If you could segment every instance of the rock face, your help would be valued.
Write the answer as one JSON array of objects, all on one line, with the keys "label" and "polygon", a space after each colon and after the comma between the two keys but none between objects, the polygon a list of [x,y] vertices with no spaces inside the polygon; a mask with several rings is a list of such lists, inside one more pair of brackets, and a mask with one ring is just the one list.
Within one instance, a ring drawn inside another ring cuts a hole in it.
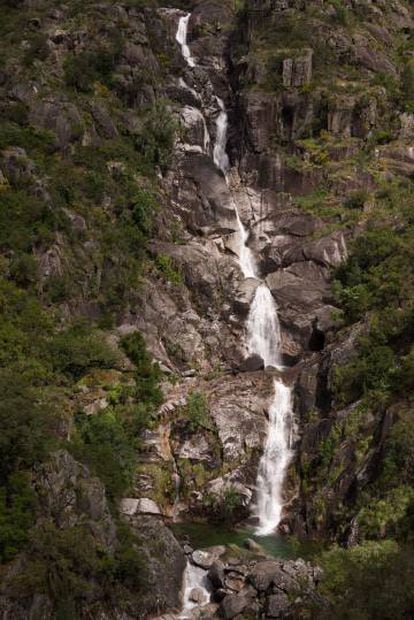
[{"label": "rock face", "polygon": [[[194,68],[181,64],[181,79],[168,87],[175,97],[185,129],[178,142],[174,162],[162,182],[164,191],[172,198],[173,212],[185,232],[179,245],[167,237],[150,245],[151,254],[169,256],[184,278],[181,290],[149,282],[139,311],[132,309],[124,324],[141,328],[156,359],[187,377],[181,396],[185,401],[192,391],[202,391],[208,403],[207,419],[198,428],[182,418],[187,404],[175,406],[173,397],[162,413],[168,432],[169,451],[152,462],[177,473],[182,483],[175,506],[206,516],[205,497],[222,497],[231,489],[241,494],[240,517],[248,511],[247,503],[254,500],[255,473],[266,430],[272,376],[264,374],[260,358],[248,356],[245,346],[245,322],[259,280],[242,278],[238,264],[240,245],[234,203],[249,234],[248,244],[254,253],[260,277],[266,281],[276,302],[282,330],[282,355],[285,365],[301,364],[293,371],[299,432],[297,469],[309,446],[320,446],[335,426],[332,397],[334,367],[357,342],[344,335],[337,339],[337,312],[332,287],[332,274],[348,257],[349,247],[358,229],[357,222],[370,209],[369,194],[375,187],[375,175],[385,167],[390,174],[411,175],[410,115],[398,117],[403,144],[379,145],[367,167],[356,161],[376,132],[391,125],[392,103],[384,89],[371,81],[373,71],[396,76],[397,68],[388,47],[397,31],[405,8],[375,8],[364,2],[364,20],[358,33],[340,23],[344,16],[321,2],[313,3],[314,19],[310,20],[300,2],[257,2],[238,32],[227,38],[235,22],[231,12],[203,0],[194,7],[189,23],[189,44],[197,63]],[[232,166],[226,180],[212,161],[219,109],[216,96],[222,98],[229,115],[227,152]],[[314,521],[304,524],[299,479],[291,474],[286,486],[286,500],[293,517],[284,526],[301,532],[314,529]],[[219,370],[243,374],[204,381],[199,377]],[[157,487],[146,470],[141,479],[140,494]],[[354,88],[353,66],[364,76],[364,92]],[[342,68],[333,88],[332,66]],[[268,39],[268,23],[272,23],[275,41]],[[293,21],[300,32],[299,41],[292,35]],[[164,45],[172,46],[173,28]],[[370,52],[375,39],[379,54]],[[341,486],[344,498],[351,484]]]},{"label": "rock face", "polygon": [[[194,551],[193,556],[199,566],[204,567],[211,598],[210,605],[206,599],[200,601],[203,590],[195,588],[194,597],[200,608],[187,611],[190,618],[204,617],[208,613],[208,617],[229,619],[236,618],[292,618],[301,617],[302,612],[312,606],[325,606],[326,602],[317,590],[323,573],[319,568],[301,560],[288,560],[260,559],[255,552],[245,554],[244,560],[230,556],[224,547],[207,549],[203,551]],[[190,598],[194,595],[191,591]],[[198,562],[202,558],[202,564]]]},{"label": "rock face", "polygon": [[[320,570],[302,561],[277,561],[268,560],[247,565],[235,564],[224,566],[224,592],[221,588],[220,597],[224,594],[220,604],[220,615],[225,618],[246,617],[250,615],[254,617],[279,618],[300,617],[301,610],[313,603],[321,603],[322,599],[317,592],[317,586],[321,576]],[[228,576],[236,572],[242,581],[238,592],[232,592],[232,583]]]},{"label": "rock face", "polygon": [[[49,302],[65,319],[80,315],[109,324],[100,304],[106,281],[115,328],[107,328],[113,341],[139,330],[164,374],[164,401],[141,436],[134,481],[120,508],[141,541],[142,554],[149,562],[149,583],[142,609],[154,612],[177,607],[185,558],[160,515],[224,518],[229,497],[234,508],[231,520],[247,518],[255,498],[257,468],[267,431],[274,376],[259,356],[248,356],[244,327],[259,279],[244,279],[240,267],[240,229],[235,210],[236,203],[261,277],[269,287],[277,305],[281,326],[283,364],[295,366],[289,375],[295,385],[295,409],[299,430],[295,459],[286,483],[284,530],[302,535],[338,538],[352,515],[357,492],[375,479],[376,466],[393,414],[361,421],[373,447],[344,440],[332,456],[327,479],[320,484],[318,473],[333,436],[348,423],[355,423],[357,408],[337,406],[333,397],[336,369],[351,359],[364,328],[362,324],[339,333],[332,284],[333,272],[347,259],[350,245],[369,215],[378,179],[414,177],[413,114],[395,108],[401,40],[413,24],[412,11],[400,1],[326,3],[318,0],[256,0],[244,15],[235,15],[230,4],[205,0],[175,3],[192,9],[187,39],[197,66],[185,62],[176,39],[180,9],[101,3],[75,18],[67,5],[50,10],[41,0],[22,4],[43,16],[31,18],[20,52],[36,50],[34,30],[45,37],[46,57],[19,71],[14,57],[0,72],[0,88],[8,125],[0,150],[0,189],[18,187],[44,203],[46,220],[61,202],[63,226],[51,241],[36,238],[32,255],[40,275],[38,286],[43,301],[50,284],[75,281],[75,290],[60,304],[60,288],[51,291],[59,300]],[[297,593],[312,602],[318,578],[316,569],[300,562],[229,562],[195,553],[194,562],[208,571],[224,618],[301,616]],[[99,545],[112,552],[117,542],[117,528],[100,481],[65,451],[60,451],[34,474],[34,485],[41,499],[39,517],[61,529],[88,526]],[[143,244],[133,219],[126,239],[116,237],[119,254],[107,252],[106,244],[122,218],[136,209],[136,193],[121,201],[115,190],[126,174],[126,163],[117,160],[124,151],[140,193],[156,187],[158,208],[141,270],[135,266]],[[118,375],[116,390],[79,386],[71,405],[92,417],[101,414],[119,397],[127,407],[137,405]],[[80,171],[90,202],[80,206],[65,173],[65,158],[73,155],[78,166],[95,152],[104,163],[104,180]],[[21,605],[12,601],[6,586],[1,604],[4,617],[53,617],[52,601],[41,596]],[[96,58],[90,81],[68,95],[68,59],[92,58]],[[228,178],[213,162],[222,106],[228,112]],[[98,609],[85,602],[85,616],[135,618],[140,611],[108,611],[102,592],[96,595]],[[44,140],[60,183],[49,183],[48,172],[28,156]],[[174,147],[166,159],[161,156],[165,118],[173,119]],[[144,181],[134,166],[152,149],[151,181]],[[2,264],[6,279],[12,275],[14,256],[11,250]],[[12,144],[19,115],[22,135]],[[105,233],[95,227],[100,220],[110,221]],[[168,100],[161,119],[156,116],[159,103]],[[118,374],[134,372],[125,360]],[[193,600],[202,605],[201,592],[194,590]],[[123,266],[132,261],[134,277]],[[105,70],[113,62],[110,80]]]},{"label": "rock face", "polygon": [[[42,505],[38,519],[38,526],[56,527],[56,532],[67,533],[73,531],[90,533],[95,544],[111,558],[119,545],[119,532],[108,505],[103,484],[98,478],[91,476],[88,468],[74,460],[66,450],[60,450],[52,455],[51,459],[36,471],[35,486]],[[135,543],[146,561],[145,591],[139,594],[140,613],[136,615],[136,593],[125,589],[123,596],[124,612],[119,607],[120,599],[115,602],[113,613],[128,618],[142,617],[151,611],[179,607],[182,578],[185,565],[185,556],[179,544],[160,518],[147,515],[128,516],[128,522],[137,537]],[[31,571],[30,559],[23,555],[4,577],[0,594],[0,612],[3,617],[12,617],[21,620],[28,617],[55,618],[55,603],[45,594],[16,598],[14,594],[16,581],[21,573],[27,579],[27,565]],[[84,613],[106,613],[102,587],[96,580],[91,583],[90,590],[82,602]],[[125,515],[137,506],[130,500],[126,504],[124,499]],[[149,513],[148,506],[144,506]]]},{"label": "rock face", "polygon": [[[181,602],[180,596],[183,574],[186,563],[185,556],[180,546],[169,529],[163,524],[162,520],[156,517],[145,515],[131,517],[130,524],[141,541],[141,549],[147,561],[148,570],[146,579],[147,589],[141,596],[141,609],[153,613],[159,610],[180,608]],[[132,617],[136,617],[137,609],[128,611]]]}]

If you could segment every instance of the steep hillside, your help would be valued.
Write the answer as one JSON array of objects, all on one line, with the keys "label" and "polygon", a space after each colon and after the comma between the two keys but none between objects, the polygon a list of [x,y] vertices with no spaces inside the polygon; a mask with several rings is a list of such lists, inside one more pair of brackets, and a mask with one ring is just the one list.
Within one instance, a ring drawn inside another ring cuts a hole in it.
[{"label": "steep hillside", "polygon": [[[185,554],[167,526],[174,520],[235,524],[260,518],[260,473],[279,383],[293,396],[285,433],[289,438],[282,489],[280,535],[344,546],[321,554],[325,577],[316,596],[317,572],[304,573],[313,586],[293,608],[270,581],[263,590],[251,564],[230,586],[222,579],[208,617],[351,617],[372,618],[407,617],[414,613],[412,587],[414,419],[411,411],[414,374],[413,332],[414,72],[411,2],[334,0],[176,1],[76,2],[8,0],[0,9],[0,281],[1,485],[0,504],[1,613],[3,618],[139,618],[180,608]],[[265,316],[267,346],[275,344],[281,363],[271,363],[250,344],[252,310],[260,286],[276,316]],[[188,54],[177,34],[186,10]],[[356,616],[346,615],[352,600]]]}]

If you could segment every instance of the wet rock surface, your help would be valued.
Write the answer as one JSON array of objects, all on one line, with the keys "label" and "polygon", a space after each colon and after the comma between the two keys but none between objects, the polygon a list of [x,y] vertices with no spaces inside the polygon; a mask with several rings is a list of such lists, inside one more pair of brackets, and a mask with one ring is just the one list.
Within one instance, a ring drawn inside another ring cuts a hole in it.
[{"label": "wet rock surface", "polygon": [[[210,590],[211,602],[216,604],[209,607],[210,618],[283,618],[300,617],[301,610],[312,604],[326,604],[317,589],[323,573],[319,568],[301,560],[288,560],[258,559],[255,553],[246,554],[244,558],[232,557],[224,548],[219,557],[209,567],[206,573]],[[196,618],[208,609],[201,604],[201,609],[188,612],[190,618]],[[196,551],[193,554],[215,555],[213,550],[208,549],[204,552]],[[194,595],[198,598],[197,590]]]}]

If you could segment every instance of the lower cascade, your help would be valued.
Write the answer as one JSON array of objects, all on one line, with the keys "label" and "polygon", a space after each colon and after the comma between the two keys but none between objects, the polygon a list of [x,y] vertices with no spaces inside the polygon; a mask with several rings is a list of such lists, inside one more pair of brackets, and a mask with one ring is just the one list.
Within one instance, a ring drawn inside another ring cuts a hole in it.
[{"label": "lower cascade", "polygon": [[274,381],[274,398],[269,411],[269,429],[264,452],[260,461],[257,479],[257,496],[256,513],[259,523],[257,534],[262,535],[267,535],[272,533],[280,522],[282,516],[283,502],[282,490],[286,471],[292,455],[291,444],[293,431],[292,392],[291,388],[285,385],[282,380],[278,379]]},{"label": "lower cascade", "polygon": [[183,605],[182,609],[178,617],[180,620],[184,620],[192,617],[191,612],[194,608],[208,604],[210,600],[210,593],[208,587],[207,571],[202,568],[197,566],[188,560],[183,579],[183,587],[182,591]]}]

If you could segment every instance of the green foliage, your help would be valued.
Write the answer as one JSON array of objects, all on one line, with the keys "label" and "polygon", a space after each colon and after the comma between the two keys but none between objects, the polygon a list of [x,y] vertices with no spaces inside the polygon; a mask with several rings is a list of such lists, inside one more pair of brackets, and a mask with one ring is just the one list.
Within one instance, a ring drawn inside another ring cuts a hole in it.
[{"label": "green foliage", "polygon": [[[38,154],[49,153],[53,150],[55,137],[53,133],[49,131],[40,129],[30,126],[21,127],[14,118],[9,120],[13,122],[0,122],[0,148],[4,149],[11,146],[17,146],[23,148],[29,152]],[[20,111],[16,112],[16,107],[13,113],[17,113],[19,121],[23,113],[23,120],[26,121],[26,116],[20,106]]]},{"label": "green foliage", "polygon": [[379,538],[396,534],[395,527],[403,520],[406,515],[408,510],[414,506],[414,490],[409,486],[399,486],[390,490],[387,494],[380,498],[372,500],[364,506],[358,514],[358,523],[360,527],[362,535],[371,539]]},{"label": "green foliage", "polygon": [[87,370],[93,368],[110,368],[114,366],[117,360],[116,352],[104,341],[103,335],[98,332],[91,329],[87,322],[80,321],[55,336],[51,349],[54,367],[61,372],[77,380],[86,373]]},{"label": "green foliage", "polygon": [[186,412],[189,422],[189,427],[192,433],[193,432],[200,428],[205,428],[212,431],[212,423],[209,414],[208,404],[204,393],[200,392],[192,392],[188,395],[186,407]]},{"label": "green foliage", "polygon": [[94,51],[83,51],[76,54],[72,53],[67,56],[64,63],[64,77],[66,84],[70,87],[84,93],[92,92],[95,82],[99,81],[109,86],[112,84],[112,74],[114,69],[120,58],[121,48],[119,41],[116,41],[111,49],[101,49]]},{"label": "green foliage", "polygon": [[142,554],[139,550],[137,546],[139,542],[130,528],[125,523],[118,523],[117,532],[118,542],[118,546],[115,552],[115,556],[113,566],[113,579],[125,586],[139,592],[146,585],[146,565]]},{"label": "green foliage", "polygon": [[151,408],[159,406],[162,401],[162,394],[159,385],[161,374],[158,363],[154,363],[146,348],[145,341],[142,335],[138,331],[124,337],[121,341],[121,345],[126,354],[136,367],[134,374],[135,384],[135,398]]},{"label": "green foliage", "polygon": [[[338,400],[344,404],[365,395],[376,394],[376,401],[379,393],[388,394],[404,389],[410,389],[414,384],[414,354],[408,345],[414,336],[413,309],[413,251],[414,229],[411,212],[408,205],[412,201],[413,192],[410,186],[390,186],[386,192],[377,194],[378,207],[382,208],[382,216],[370,221],[366,229],[355,241],[350,259],[337,270],[334,288],[337,300],[345,312],[345,317],[349,323],[358,320],[370,313],[369,333],[359,340],[359,356],[336,370],[335,387]],[[399,226],[395,226],[395,214],[398,209]]]},{"label": "green foliage", "polygon": [[1,251],[12,250],[26,252],[37,246],[46,244],[52,240],[52,234],[56,226],[56,215],[40,200],[35,198],[25,191],[6,190],[1,192],[0,197],[0,247]]},{"label": "green foliage", "polygon": [[157,208],[157,204],[154,195],[146,190],[138,189],[133,198],[132,207],[132,219],[134,223],[141,231],[145,235],[151,234],[153,227],[153,217]]},{"label": "green foliage", "polygon": [[181,271],[175,266],[173,258],[170,256],[162,254],[158,254],[155,258],[155,263],[158,270],[166,280],[174,284],[179,285],[183,283],[183,276]]},{"label": "green foliage", "polygon": [[335,18],[340,24],[344,26],[348,25],[349,21],[349,14],[347,8],[342,0],[330,0],[330,4],[334,7],[335,11]]},{"label": "green foliage", "polygon": [[147,112],[142,121],[141,128],[135,136],[135,146],[138,151],[151,166],[159,166],[163,171],[168,167],[172,153],[177,126],[173,118],[166,102],[162,100],[158,100]]},{"label": "green foliage", "polygon": [[[112,398],[113,404],[101,412],[92,416],[79,413],[76,420],[77,434],[72,448],[76,457],[89,464],[93,471],[102,479],[111,498],[117,498],[127,491],[132,482],[136,464],[136,452],[139,447],[139,440],[142,430],[150,424],[151,417],[162,401],[162,395],[159,385],[161,375],[158,364],[154,363],[146,349],[144,338],[138,331],[124,337],[121,342],[122,348],[135,366],[133,373],[134,384],[118,390],[117,395]],[[90,359],[89,368],[93,367]]]},{"label": "green foliage", "polygon": [[319,561],[324,571],[324,577],[320,591],[332,602],[329,610],[320,609],[315,612],[316,617],[346,619],[351,617],[362,620],[373,618],[380,620],[409,617],[414,607],[414,595],[412,587],[414,576],[411,548],[399,548],[395,542],[387,540],[380,543],[368,542],[348,550],[336,548],[324,553]]},{"label": "green foliage", "polygon": [[84,414],[78,414],[76,421],[78,436],[74,444],[75,456],[88,464],[104,483],[111,498],[118,498],[127,490],[132,482],[135,460],[135,453],[133,444],[128,436],[118,415],[110,407],[106,410],[90,417]]},{"label": "green foliage", "polygon": [[99,593],[104,597],[111,597],[119,586],[130,588],[138,594],[146,583],[146,565],[138,546],[139,542],[126,524],[118,523],[117,528],[117,537],[113,549],[103,549],[97,544],[92,532],[87,525],[64,528],[59,528],[51,523],[46,523],[32,532],[27,555],[18,573],[12,580],[13,595],[22,598],[43,594],[47,595],[55,606],[57,618],[76,618],[80,616],[82,606]]},{"label": "green foliage", "polygon": [[229,486],[224,491],[222,495],[208,494],[204,497],[204,508],[209,514],[210,519],[214,521],[230,524],[240,520],[240,508],[242,505],[242,497],[234,486]]},{"label": "green foliage", "polygon": [[364,205],[368,198],[368,193],[363,190],[355,190],[348,195],[344,202],[344,206],[349,209],[363,209]]},{"label": "green foliage", "polygon": [[410,58],[406,63],[403,70],[401,81],[402,99],[405,106],[406,111],[412,113],[414,112],[414,59]]},{"label": "green foliage", "polygon": [[47,43],[48,40],[47,35],[42,32],[37,32],[32,35],[29,41],[29,45],[25,52],[24,56],[23,61],[26,66],[31,66],[35,60],[41,61],[45,61],[48,57],[50,53],[49,47]]},{"label": "green foliage", "polygon": [[391,430],[389,439],[387,443],[383,466],[382,481],[386,488],[392,488],[396,479],[401,484],[407,485],[411,484],[414,477],[414,427],[412,410],[409,407],[408,410],[400,413],[400,418],[393,426]]},{"label": "green foliage", "polygon": [[346,404],[354,402],[371,391],[386,391],[390,389],[396,373],[396,359],[393,350],[388,346],[381,344],[376,344],[369,339],[361,339],[360,344],[359,355],[349,363],[336,368],[334,379],[334,388],[337,400],[341,404]]},{"label": "green foliage", "polygon": [[10,475],[6,486],[0,487],[0,563],[6,562],[12,559],[25,545],[28,539],[28,531],[33,524],[35,504],[35,496],[34,492],[30,486],[30,477],[25,473],[19,472]]}]

